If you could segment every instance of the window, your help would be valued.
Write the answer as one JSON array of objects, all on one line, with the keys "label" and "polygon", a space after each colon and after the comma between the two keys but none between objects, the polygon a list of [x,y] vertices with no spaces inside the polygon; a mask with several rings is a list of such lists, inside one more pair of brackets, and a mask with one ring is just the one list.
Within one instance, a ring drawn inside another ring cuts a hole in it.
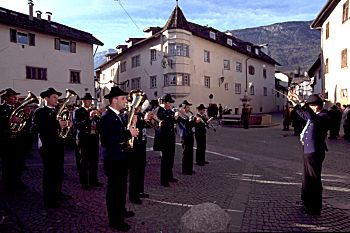
[{"label": "window", "polygon": [[26,79],[41,80],[47,80],[47,68],[32,67],[26,66]]},{"label": "window", "polygon": [[189,46],[185,44],[179,43],[170,43],[169,46],[169,55],[172,56],[182,56],[189,57]]},{"label": "window", "polygon": [[343,68],[347,67],[347,49],[343,49],[345,50],[342,50],[341,55],[341,68]]},{"label": "window", "polygon": [[151,61],[156,61],[157,60],[157,56],[156,51],[155,49],[151,49],[150,51]]},{"label": "window", "polygon": [[231,46],[232,46],[233,42],[231,38],[227,38],[227,44]]},{"label": "window", "polygon": [[111,77],[113,78],[115,74],[115,68],[112,68],[111,71]]},{"label": "window", "polygon": [[150,88],[156,88],[157,86],[157,81],[156,77],[158,76],[150,76]]},{"label": "window", "polygon": [[126,61],[122,61],[124,62],[121,62],[120,69],[120,71],[121,73],[126,71]]},{"label": "window", "polygon": [[267,87],[264,87],[263,92],[264,96],[267,96]]},{"label": "window", "polygon": [[140,55],[135,55],[137,56],[133,56],[132,59],[132,63],[131,67],[134,68],[140,66]]},{"label": "window", "polygon": [[171,73],[173,74],[168,74],[164,75],[164,86],[190,86],[190,75],[185,73]]},{"label": "window", "polygon": [[251,52],[251,46],[249,45],[246,46],[248,52]]},{"label": "window", "polygon": [[226,70],[230,70],[230,60],[224,60],[224,69]]},{"label": "window", "polygon": [[55,42],[54,47],[56,50],[64,51],[74,53],[76,53],[76,42],[71,41],[67,41],[59,39],[60,38],[55,38]]},{"label": "window", "polygon": [[227,83],[224,84],[225,90],[226,91],[230,90],[229,89],[229,84]]},{"label": "window", "polygon": [[235,83],[235,94],[241,94],[241,84],[239,83]]},{"label": "window", "polygon": [[255,74],[255,70],[254,66],[250,65],[249,64],[248,70],[250,75],[254,75]]},{"label": "window", "polygon": [[276,92],[276,96],[279,98],[280,97],[280,93],[278,92]]},{"label": "window", "polygon": [[329,38],[330,28],[329,22],[327,22],[326,27],[326,39],[328,39]]},{"label": "window", "polygon": [[80,71],[76,71],[72,70],[70,72],[70,83],[74,83],[79,84],[80,82]]},{"label": "window", "polygon": [[131,79],[131,88],[132,90],[136,90],[140,89],[140,78],[139,77],[137,78]]},{"label": "window", "polygon": [[210,52],[206,50],[204,50],[204,62],[210,63]]},{"label": "window", "polygon": [[349,2],[348,0],[343,4],[343,8],[342,23],[343,23],[348,20],[349,16],[348,18],[349,6]]},{"label": "window", "polygon": [[255,48],[255,52],[258,56],[259,54],[259,49],[257,48]]},{"label": "window", "polygon": [[10,41],[14,43],[25,44],[29,45],[30,46],[35,46],[35,34],[29,33],[18,32],[18,31],[14,29],[10,29]]},{"label": "window", "polygon": [[254,85],[250,86],[250,95],[254,95],[254,86],[252,86]]},{"label": "window", "polygon": [[211,31],[210,32],[210,38],[216,40],[216,33]]},{"label": "window", "polygon": [[329,61],[328,57],[325,61],[325,73],[328,73],[329,71]]},{"label": "window", "polygon": [[204,76],[204,85],[206,88],[210,88],[210,77],[208,76]]},{"label": "window", "polygon": [[242,72],[242,63],[240,62],[236,62],[236,71],[238,72]]},{"label": "window", "polygon": [[264,67],[263,72],[263,78],[266,79],[267,77],[267,71]]}]

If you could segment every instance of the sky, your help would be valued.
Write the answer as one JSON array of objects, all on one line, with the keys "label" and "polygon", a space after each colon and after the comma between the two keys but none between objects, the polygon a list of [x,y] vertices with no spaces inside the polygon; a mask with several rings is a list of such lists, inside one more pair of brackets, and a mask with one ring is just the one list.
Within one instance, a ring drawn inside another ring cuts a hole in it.
[{"label": "sky", "polygon": [[[92,34],[105,44],[97,48],[97,52],[103,51],[115,47],[120,44],[125,44],[125,40],[132,37],[144,37],[143,29],[153,26],[158,26],[163,27],[176,5],[176,0],[58,0],[33,0],[34,6],[34,16],[36,11],[39,10],[43,12],[42,18],[47,18],[45,12],[52,12],[52,21],[72,27]],[[178,3],[184,14],[187,20],[202,25],[207,25],[222,31],[247,28],[268,25],[279,22],[294,21],[301,21],[314,20],[328,0],[213,0],[179,0]],[[28,0],[0,0],[0,6],[12,10],[23,13],[28,14]]]}]

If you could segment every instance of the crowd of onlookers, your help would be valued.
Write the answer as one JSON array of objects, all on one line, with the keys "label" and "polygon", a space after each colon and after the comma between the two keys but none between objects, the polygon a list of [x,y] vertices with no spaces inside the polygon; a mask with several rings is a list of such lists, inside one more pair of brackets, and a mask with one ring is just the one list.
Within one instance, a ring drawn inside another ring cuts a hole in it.
[{"label": "crowd of onlookers", "polygon": [[[342,107],[340,103],[335,103],[337,104],[331,106],[328,110],[328,115],[330,119],[330,125],[328,126],[329,130],[328,139],[337,139],[340,135],[341,126],[343,126],[344,135],[342,136],[345,140],[350,141],[350,105],[343,105]],[[303,129],[306,123],[306,121],[301,118],[296,112],[294,108],[288,103],[285,108],[283,112],[283,130],[288,130],[291,125],[294,129],[294,135],[299,136]]]}]

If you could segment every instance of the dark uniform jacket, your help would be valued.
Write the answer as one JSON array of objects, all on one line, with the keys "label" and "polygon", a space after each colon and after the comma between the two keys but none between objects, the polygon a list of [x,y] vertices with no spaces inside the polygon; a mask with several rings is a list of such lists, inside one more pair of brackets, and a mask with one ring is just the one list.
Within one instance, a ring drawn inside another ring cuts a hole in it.
[{"label": "dark uniform jacket", "polygon": [[99,125],[99,120],[97,117],[91,120],[89,112],[83,107],[79,107],[81,108],[76,109],[73,114],[73,121],[74,127],[76,131],[78,139],[80,139],[85,136],[90,135],[91,131],[92,120],[93,122],[94,120],[97,127],[98,129]]},{"label": "dark uniform jacket", "polygon": [[175,132],[174,123],[175,125],[174,113],[171,109],[167,110],[160,106],[157,112],[157,118],[162,121],[161,125],[157,130],[156,128],[154,143],[155,143],[154,148],[154,150],[161,150],[166,149],[170,147],[174,144],[175,144]]},{"label": "dark uniform jacket", "polygon": [[57,114],[55,110],[46,106],[45,107],[39,108],[36,110],[33,116],[32,127],[32,131],[38,133],[43,146],[51,147],[56,145],[62,143],[62,139],[59,137],[60,127],[59,121],[57,120],[56,115]]},{"label": "dark uniform jacket", "polygon": [[179,131],[179,135],[183,138],[184,138],[188,136],[192,136],[193,135],[194,119],[185,119],[181,117],[178,118]]},{"label": "dark uniform jacket", "polygon": [[1,145],[4,141],[3,140],[10,138],[11,134],[10,129],[9,119],[11,115],[13,110],[8,104],[5,103],[0,105],[0,143]]},{"label": "dark uniform jacket", "polygon": [[320,113],[316,114],[311,108],[306,105],[302,108],[299,104],[295,108],[298,115],[305,120],[310,122],[306,124],[307,129],[303,130],[304,134],[301,140],[303,141],[304,147],[304,152],[305,154],[317,152],[322,152],[327,151],[327,146],[325,140],[329,128],[330,120],[326,110],[322,110]]},{"label": "dark uniform jacket", "polygon": [[104,160],[126,160],[127,156],[127,152],[126,150],[127,146],[127,142],[132,136],[130,132],[126,127],[127,126],[127,122],[122,115],[119,116],[113,111],[108,107],[102,116],[100,122],[100,131],[101,141],[102,155]]}]

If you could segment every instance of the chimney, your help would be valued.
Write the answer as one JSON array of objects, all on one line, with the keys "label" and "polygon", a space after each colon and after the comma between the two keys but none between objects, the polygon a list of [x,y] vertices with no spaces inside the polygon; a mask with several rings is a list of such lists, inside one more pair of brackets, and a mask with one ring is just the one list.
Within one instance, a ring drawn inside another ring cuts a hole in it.
[{"label": "chimney", "polygon": [[47,21],[50,22],[51,22],[51,17],[52,13],[50,12],[46,12],[47,16]]},{"label": "chimney", "polygon": [[33,4],[32,0],[28,0],[29,10],[29,19],[32,20],[33,20],[33,8],[34,4]]},{"label": "chimney", "polygon": [[37,15],[37,19],[41,19],[41,14],[43,13],[39,10],[36,11]]}]

